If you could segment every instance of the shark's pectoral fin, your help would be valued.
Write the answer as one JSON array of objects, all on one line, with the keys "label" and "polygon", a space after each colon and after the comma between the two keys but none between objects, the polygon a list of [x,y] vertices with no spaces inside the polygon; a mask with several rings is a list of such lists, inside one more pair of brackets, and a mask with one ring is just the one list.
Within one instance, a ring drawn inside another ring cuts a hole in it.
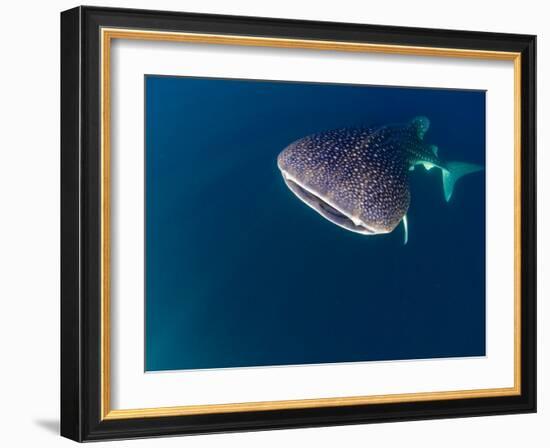
[{"label": "shark's pectoral fin", "polygon": [[454,187],[457,180],[465,175],[479,171],[484,168],[478,165],[459,162],[448,162],[445,168],[442,168],[442,175],[444,195],[447,202],[449,202],[454,190]]},{"label": "shark's pectoral fin", "polygon": [[407,215],[405,214],[402,219],[404,231],[404,245],[406,245],[408,241],[408,224]]}]

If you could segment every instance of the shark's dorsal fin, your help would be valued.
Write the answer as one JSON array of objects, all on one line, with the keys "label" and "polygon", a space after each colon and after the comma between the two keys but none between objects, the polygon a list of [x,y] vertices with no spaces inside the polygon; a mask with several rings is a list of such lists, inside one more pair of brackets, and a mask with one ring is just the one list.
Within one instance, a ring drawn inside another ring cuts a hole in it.
[{"label": "shark's dorsal fin", "polygon": [[423,116],[417,116],[411,121],[411,125],[415,128],[419,139],[423,139],[430,126],[430,121],[427,117]]}]

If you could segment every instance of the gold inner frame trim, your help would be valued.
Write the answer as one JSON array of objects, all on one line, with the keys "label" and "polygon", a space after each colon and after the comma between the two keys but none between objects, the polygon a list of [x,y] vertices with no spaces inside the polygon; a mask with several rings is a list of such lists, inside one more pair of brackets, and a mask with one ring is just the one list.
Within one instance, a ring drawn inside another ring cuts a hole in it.
[{"label": "gold inner frame trim", "polygon": [[[521,220],[521,53],[462,49],[313,40],[254,37],[248,36],[149,31],[133,29],[101,28],[101,230],[101,373],[101,407],[101,420],[192,415],[237,412],[292,409],[390,403],[509,396],[521,394]],[[111,409],[110,326],[110,140],[110,81],[111,43],[113,39],[122,39],[266,47],[391,54],[421,56],[448,57],[513,61],[514,65],[514,367],[514,387],[396,394],[271,401],[127,409]]]}]

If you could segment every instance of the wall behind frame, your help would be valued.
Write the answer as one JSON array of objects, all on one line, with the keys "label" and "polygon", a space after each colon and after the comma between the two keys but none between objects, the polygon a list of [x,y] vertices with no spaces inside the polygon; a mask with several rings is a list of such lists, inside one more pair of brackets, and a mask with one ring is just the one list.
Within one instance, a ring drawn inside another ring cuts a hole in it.
[{"label": "wall behind frame", "polygon": [[[39,444],[43,446],[69,446],[74,442],[58,437],[59,391],[59,73],[59,11],[76,6],[78,2],[54,0],[49,2],[28,1],[3,5],[3,16],[6,20],[1,29],[2,55],[0,114],[2,129],[2,144],[0,148],[0,193],[2,200],[0,227],[0,294],[5,308],[0,315],[0,337],[2,352],[0,373],[3,389],[0,416],[6,423],[0,437],[7,446]],[[352,0],[333,2],[279,0],[264,2],[249,0],[219,0],[89,1],[85,4],[94,5],[287,18],[538,34],[538,128],[539,324],[539,414],[447,420],[202,436],[183,439],[173,438],[99,444],[94,446],[167,446],[208,447],[212,446],[241,447],[300,445],[325,446],[420,446],[424,448],[478,446],[485,444],[502,447],[541,446],[550,438],[550,392],[544,381],[547,364],[541,349],[550,345],[550,333],[539,323],[550,320],[549,308],[542,299],[550,294],[550,268],[546,263],[550,255],[550,236],[541,231],[550,224],[550,202],[545,195],[550,189],[550,177],[541,175],[550,171],[550,157],[543,152],[546,133],[542,124],[549,120],[550,95],[544,81],[550,57],[546,50],[550,27],[546,19],[544,3],[533,0],[518,2],[502,1],[495,9],[495,3],[466,0],[459,2],[417,1],[359,2]]]}]

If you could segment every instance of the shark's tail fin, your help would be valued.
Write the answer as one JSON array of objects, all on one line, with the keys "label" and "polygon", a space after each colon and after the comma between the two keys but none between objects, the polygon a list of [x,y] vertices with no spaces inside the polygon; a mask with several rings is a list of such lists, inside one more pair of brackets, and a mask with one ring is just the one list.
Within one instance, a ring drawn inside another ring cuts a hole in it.
[{"label": "shark's tail fin", "polygon": [[472,164],[460,162],[447,162],[445,168],[442,169],[443,186],[445,198],[447,202],[451,199],[456,181],[460,178],[468,174],[480,171],[484,168],[479,165]]}]

